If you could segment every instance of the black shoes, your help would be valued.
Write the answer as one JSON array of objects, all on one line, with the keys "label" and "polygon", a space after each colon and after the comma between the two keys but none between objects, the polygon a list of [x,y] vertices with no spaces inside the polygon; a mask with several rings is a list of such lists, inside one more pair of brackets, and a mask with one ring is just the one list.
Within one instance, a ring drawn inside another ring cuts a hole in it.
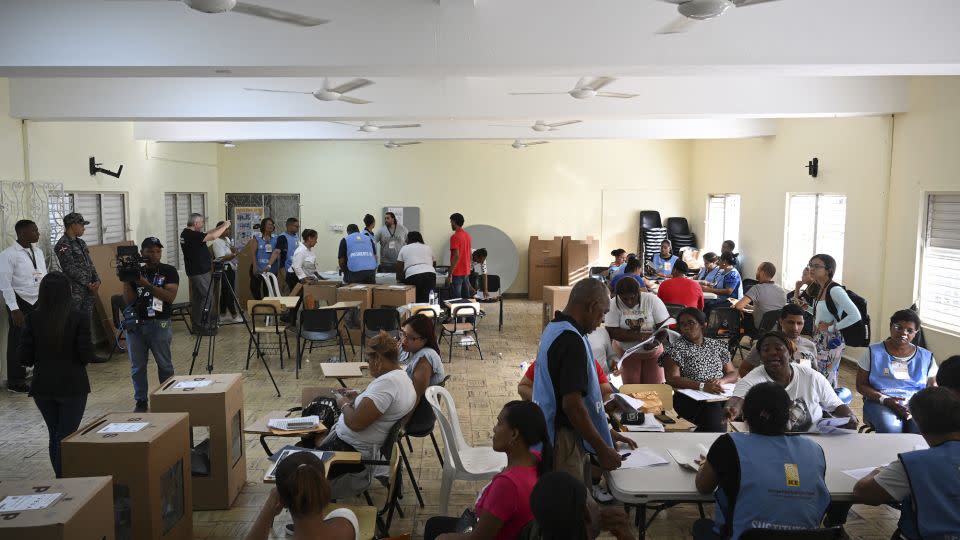
[{"label": "black shoes", "polygon": [[30,392],[30,386],[25,382],[18,383],[8,383],[7,390],[12,393],[25,394]]},{"label": "black shoes", "polygon": [[144,413],[148,412],[148,400],[138,400],[135,407],[133,412],[138,413]]},{"label": "black shoes", "polygon": [[96,364],[105,363],[109,360],[108,359],[107,357],[99,356],[95,356],[90,362]]}]

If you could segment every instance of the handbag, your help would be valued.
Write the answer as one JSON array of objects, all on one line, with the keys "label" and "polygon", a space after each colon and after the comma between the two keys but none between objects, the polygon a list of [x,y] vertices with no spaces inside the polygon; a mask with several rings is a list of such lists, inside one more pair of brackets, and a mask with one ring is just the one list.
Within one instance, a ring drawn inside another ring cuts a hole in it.
[{"label": "handbag", "polygon": [[477,524],[477,516],[474,510],[468,508],[462,513],[457,522],[455,532],[458,533],[462,533],[471,532]]}]

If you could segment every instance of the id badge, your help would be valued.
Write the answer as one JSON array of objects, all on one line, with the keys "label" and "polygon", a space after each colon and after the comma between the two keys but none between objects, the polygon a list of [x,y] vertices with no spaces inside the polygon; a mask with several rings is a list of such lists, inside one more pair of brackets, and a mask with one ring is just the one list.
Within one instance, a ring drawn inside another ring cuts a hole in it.
[{"label": "id badge", "polygon": [[162,312],[163,310],[163,301],[155,297],[152,300],[151,309],[156,312]]},{"label": "id badge", "polygon": [[896,362],[892,362],[891,365],[893,375],[895,379],[902,380],[909,380],[910,376],[908,367],[907,363]]},{"label": "id badge", "polygon": [[672,263],[668,262],[665,262],[663,265],[665,272],[667,272],[671,271]]},{"label": "id badge", "polygon": [[33,277],[34,283],[40,283],[44,275],[43,273],[38,271],[34,271],[33,273]]},{"label": "id badge", "polygon": [[270,244],[265,244],[265,252],[269,254],[270,253],[272,252],[272,245]]},{"label": "id badge", "polygon": [[397,244],[396,240],[390,240],[388,244],[388,246],[390,250],[394,250],[397,249]]}]

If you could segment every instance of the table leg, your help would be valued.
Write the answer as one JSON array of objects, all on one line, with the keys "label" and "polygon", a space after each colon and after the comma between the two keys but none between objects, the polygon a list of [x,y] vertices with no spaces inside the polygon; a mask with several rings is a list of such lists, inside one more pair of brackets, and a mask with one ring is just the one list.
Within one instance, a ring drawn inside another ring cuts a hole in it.
[{"label": "table leg", "polygon": [[639,540],[645,540],[646,536],[647,523],[646,516],[646,511],[647,507],[646,503],[641,503],[637,508],[638,529],[639,535]]},{"label": "table leg", "polygon": [[504,316],[503,311],[503,302],[502,293],[499,299],[499,306],[500,310],[499,315],[499,331],[502,332],[503,328],[503,320]]},{"label": "table leg", "polygon": [[259,440],[262,447],[266,453],[268,457],[272,456],[274,454],[273,453],[269,447],[266,442],[266,437],[268,436],[263,434],[259,436]]},{"label": "table leg", "polygon": [[343,379],[338,377],[337,379],[342,388],[347,388],[347,386],[344,382]]}]

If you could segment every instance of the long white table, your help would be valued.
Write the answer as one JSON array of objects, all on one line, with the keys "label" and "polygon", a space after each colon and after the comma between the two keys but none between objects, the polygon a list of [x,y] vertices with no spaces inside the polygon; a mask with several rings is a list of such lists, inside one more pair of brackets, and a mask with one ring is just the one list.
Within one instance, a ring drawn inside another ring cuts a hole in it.
[{"label": "long white table", "polygon": [[[398,284],[396,278],[396,273],[377,273],[375,280],[377,285],[394,285]],[[324,279],[341,283],[343,276],[336,271],[317,272]],[[445,281],[447,276],[442,274],[437,274],[436,281],[436,286],[438,290],[446,286]]]},{"label": "long white table", "polygon": [[[645,533],[646,524],[645,507],[652,502],[713,502],[713,494],[700,494],[695,487],[695,473],[679,466],[667,450],[673,448],[696,454],[697,445],[701,444],[708,449],[721,433],[623,433],[637,442],[638,446],[652,449],[670,462],[664,465],[627,470],[619,469],[608,473],[608,485],[612,494],[618,501],[639,506],[641,538]],[[825,481],[833,501],[850,501],[856,480],[842,471],[884,465],[896,460],[899,453],[928,447],[921,435],[911,434],[884,434],[870,433],[832,436],[822,435],[809,436],[823,448],[827,467]]]}]

